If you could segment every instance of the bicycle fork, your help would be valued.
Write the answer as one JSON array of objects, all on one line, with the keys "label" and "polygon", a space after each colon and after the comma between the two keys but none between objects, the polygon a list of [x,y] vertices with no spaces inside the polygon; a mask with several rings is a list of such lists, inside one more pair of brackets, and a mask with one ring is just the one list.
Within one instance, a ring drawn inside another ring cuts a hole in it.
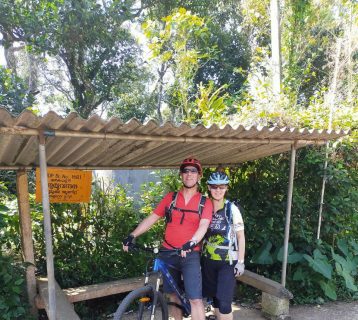
[{"label": "bicycle fork", "polygon": [[[161,279],[161,273],[155,270],[156,271],[151,272],[147,272],[145,278],[145,282],[144,280],[145,285],[148,285],[149,283],[149,276],[152,274],[157,274],[155,286],[152,286],[153,297],[152,300],[152,306],[151,311],[150,320],[154,320],[155,318],[155,311],[158,300],[158,295]],[[150,298],[147,298],[145,297],[141,299],[141,309],[140,314],[141,313],[145,310],[142,310],[143,307],[144,309],[144,304],[150,300]]]}]

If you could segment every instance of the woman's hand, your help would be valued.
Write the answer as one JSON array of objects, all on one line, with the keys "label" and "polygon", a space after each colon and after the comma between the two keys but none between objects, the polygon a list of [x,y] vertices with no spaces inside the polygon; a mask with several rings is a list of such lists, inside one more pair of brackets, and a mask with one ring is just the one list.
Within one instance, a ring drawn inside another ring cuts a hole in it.
[{"label": "woman's hand", "polygon": [[239,277],[240,276],[244,273],[245,267],[244,263],[242,262],[237,262],[234,268],[234,273],[235,277]]}]

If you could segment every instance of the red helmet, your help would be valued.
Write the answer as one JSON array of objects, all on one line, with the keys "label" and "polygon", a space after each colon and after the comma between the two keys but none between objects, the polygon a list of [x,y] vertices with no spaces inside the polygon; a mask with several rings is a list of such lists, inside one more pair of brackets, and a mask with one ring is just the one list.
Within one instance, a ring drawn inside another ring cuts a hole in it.
[{"label": "red helmet", "polygon": [[180,171],[181,171],[187,166],[193,166],[197,168],[199,174],[201,175],[202,173],[202,167],[200,161],[194,158],[187,158],[183,160],[180,166]]}]

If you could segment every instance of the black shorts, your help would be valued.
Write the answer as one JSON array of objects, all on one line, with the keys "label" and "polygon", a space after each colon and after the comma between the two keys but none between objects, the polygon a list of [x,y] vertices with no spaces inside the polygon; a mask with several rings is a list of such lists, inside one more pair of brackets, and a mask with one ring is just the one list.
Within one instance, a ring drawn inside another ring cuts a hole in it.
[{"label": "black shorts", "polygon": [[231,304],[233,300],[235,286],[236,284],[236,279],[234,275],[234,268],[236,261],[231,265],[225,261],[219,261],[213,260],[203,257],[202,260],[203,287],[203,296],[209,298],[215,298],[221,302]]}]

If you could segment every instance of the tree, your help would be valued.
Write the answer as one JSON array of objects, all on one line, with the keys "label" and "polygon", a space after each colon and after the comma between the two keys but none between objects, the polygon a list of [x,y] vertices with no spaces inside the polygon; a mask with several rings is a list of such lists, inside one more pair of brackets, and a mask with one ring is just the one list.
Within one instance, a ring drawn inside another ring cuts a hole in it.
[{"label": "tree", "polygon": [[94,0],[65,1],[34,0],[30,1],[16,1],[12,6],[7,2],[1,4],[0,13],[0,30],[4,36],[5,45],[9,45],[13,41],[25,42],[27,49],[40,55],[59,56],[66,67],[73,94],[70,98],[73,109],[86,119],[102,103],[111,101],[119,94],[130,92],[132,84],[142,79],[145,71],[139,55],[140,51],[126,23],[139,13],[131,11],[134,1],[129,0],[123,1],[116,0],[99,2]]},{"label": "tree", "polygon": [[[184,8],[180,8],[168,16],[162,18],[162,22],[158,21],[147,20],[143,25],[144,32],[149,40],[149,49],[151,50],[153,58],[157,58],[162,66],[162,73],[169,69],[172,73],[172,82],[167,92],[167,102],[171,110],[173,120],[189,120],[191,115],[191,102],[193,99],[190,95],[194,90],[194,77],[202,61],[210,57],[210,53],[213,49],[209,48],[199,47],[197,43],[206,39],[208,35],[208,29],[206,28],[204,19],[192,14]],[[164,74],[160,74],[159,83],[159,94],[161,95]]]},{"label": "tree", "polygon": [[251,34],[248,29],[243,28],[244,11],[239,1],[231,0],[224,1],[220,0],[214,0],[210,1],[200,0],[185,1],[177,0],[170,0],[166,1],[151,1],[151,6],[148,8],[150,20],[160,20],[161,18],[169,15],[178,8],[184,8],[194,14],[204,19],[207,30],[208,36],[205,41],[199,41],[195,44],[199,50],[205,50],[201,46],[211,48],[215,48],[215,55],[211,55],[211,59],[207,60],[199,66],[194,79],[194,87],[200,84],[208,85],[209,81],[213,81],[217,88],[228,84],[226,91],[231,94],[235,94],[241,90],[246,77],[245,73],[238,71],[239,70],[247,71],[249,67],[252,45],[249,38]]}]

